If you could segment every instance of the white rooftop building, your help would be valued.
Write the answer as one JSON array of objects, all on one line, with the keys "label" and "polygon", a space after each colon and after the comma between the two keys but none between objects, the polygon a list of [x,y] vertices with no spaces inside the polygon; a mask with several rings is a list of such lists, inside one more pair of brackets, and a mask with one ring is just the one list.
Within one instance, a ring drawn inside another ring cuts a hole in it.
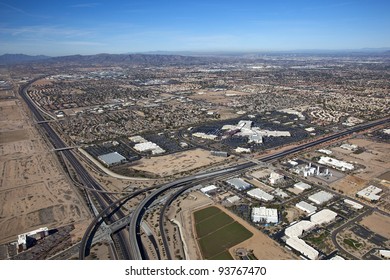
[{"label": "white rooftop building", "polygon": [[283,175],[276,172],[272,172],[270,175],[269,180],[271,182],[269,183],[273,185],[278,183],[284,180],[284,176]]},{"label": "white rooftop building", "polygon": [[297,203],[295,206],[299,209],[308,213],[309,214],[311,214],[315,212],[316,210],[317,212],[317,207],[310,204],[304,201],[300,201],[302,202]]},{"label": "white rooftop building", "polygon": [[383,257],[389,259],[390,257],[390,250],[379,250],[379,254]]},{"label": "white rooftop building", "polygon": [[249,189],[252,185],[244,181],[243,179],[239,178],[233,178],[226,181],[229,185],[235,188],[235,189],[240,191],[244,190]]},{"label": "white rooftop building", "polygon": [[351,206],[351,207],[359,210],[363,208],[363,205],[360,204],[356,202],[349,199],[344,199],[344,203],[345,203]]},{"label": "white rooftop building", "polygon": [[261,222],[268,223],[278,223],[278,213],[277,209],[273,209],[264,207],[256,207],[252,208],[251,218],[253,222],[257,223]]},{"label": "white rooftop building", "polygon": [[274,199],[274,196],[273,196],[262,190],[258,188],[256,188],[247,192],[248,195],[253,198],[260,200],[266,201],[270,201]]},{"label": "white rooftop building", "polygon": [[48,235],[48,229],[47,227],[43,227],[29,232],[18,235],[18,239],[17,242],[18,246],[22,246],[24,248],[22,249],[27,249],[27,237],[32,237],[38,240],[42,238],[43,237]]},{"label": "white rooftop building", "polygon": [[333,194],[324,191],[320,191],[308,197],[308,199],[315,203],[319,205],[324,203],[328,201],[333,198]]},{"label": "white rooftop building", "polygon": [[371,185],[357,193],[357,196],[365,199],[371,201],[377,201],[381,198],[380,197],[378,194],[382,192],[382,189],[379,188],[372,185]]},{"label": "white rooftop building", "polygon": [[210,140],[214,140],[219,136],[211,134],[207,134],[200,132],[196,132],[198,133],[193,133],[192,136],[204,139]]},{"label": "white rooftop building", "polygon": [[235,195],[236,196],[232,196],[226,199],[228,202],[233,204],[234,203],[239,201],[240,199],[240,197],[239,197]]},{"label": "white rooftop building", "polygon": [[294,188],[298,189],[302,191],[307,190],[312,188],[311,185],[307,184],[303,182],[299,182],[295,184],[294,183]]},{"label": "white rooftop building", "polygon": [[152,152],[153,155],[161,154],[165,152],[166,151],[156,144],[148,141],[149,142],[143,142],[136,144],[135,143],[134,149],[141,152]]},{"label": "white rooftop building", "polygon": [[329,157],[325,156],[322,156],[318,162],[318,163],[332,167],[344,171],[349,170],[353,170],[355,165],[342,161]]},{"label": "white rooftop building", "polygon": [[328,209],[324,209],[319,212],[311,216],[310,221],[304,220],[296,223],[285,229],[285,236],[287,237],[286,244],[292,248],[298,251],[303,255],[310,259],[317,259],[319,255],[318,251],[299,238],[303,233],[310,231],[318,225],[329,222],[335,219],[337,215],[336,213]]},{"label": "white rooftop building", "polygon": [[217,191],[215,190],[219,190],[217,189],[219,188],[214,185],[211,185],[204,187],[200,189],[201,192],[205,194],[211,193]]},{"label": "white rooftop building", "polygon": [[286,236],[291,238],[294,237],[299,237],[305,232],[307,232],[313,229],[316,225],[310,221],[304,220],[303,220],[296,223],[285,229],[285,234]]},{"label": "white rooftop building", "polygon": [[337,214],[337,213],[328,209],[324,209],[314,214],[310,217],[311,222],[315,224],[315,225],[319,225],[328,223],[332,221],[336,218]]},{"label": "white rooftop building", "polygon": [[98,159],[108,167],[119,164],[124,163],[126,160],[127,159],[117,152],[113,152],[111,153],[105,154],[98,156]]},{"label": "white rooftop building", "polygon": [[301,253],[304,256],[311,260],[314,260],[318,258],[319,254],[319,252],[309,245],[303,240],[298,238],[288,238],[286,242],[287,245]]}]

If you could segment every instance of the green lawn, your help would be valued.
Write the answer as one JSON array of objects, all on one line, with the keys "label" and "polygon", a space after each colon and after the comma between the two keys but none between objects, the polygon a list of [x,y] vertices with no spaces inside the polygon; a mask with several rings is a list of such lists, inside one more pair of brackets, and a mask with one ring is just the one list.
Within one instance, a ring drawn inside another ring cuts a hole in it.
[{"label": "green lawn", "polygon": [[215,207],[209,207],[195,212],[194,215],[196,222],[197,223],[198,223],[205,219],[209,218],[209,217],[219,213],[222,212],[219,208]]},{"label": "green lawn", "polygon": [[196,224],[196,229],[198,238],[201,238],[222,227],[235,221],[229,216],[222,212],[219,213],[201,221],[201,222]]},{"label": "green lawn", "polygon": [[195,218],[197,235],[199,239],[198,240],[204,259],[227,259],[230,255],[227,250],[233,246],[251,237],[253,234],[240,224],[234,221],[231,217],[215,207],[210,207],[194,213]]},{"label": "green lawn", "polygon": [[344,243],[352,247],[353,248],[357,249],[361,247],[364,244],[362,244],[357,241],[353,239],[349,238],[350,239],[344,239]]},{"label": "green lawn", "polygon": [[223,252],[210,258],[210,260],[233,260],[233,258],[229,252],[227,251],[223,251]]}]

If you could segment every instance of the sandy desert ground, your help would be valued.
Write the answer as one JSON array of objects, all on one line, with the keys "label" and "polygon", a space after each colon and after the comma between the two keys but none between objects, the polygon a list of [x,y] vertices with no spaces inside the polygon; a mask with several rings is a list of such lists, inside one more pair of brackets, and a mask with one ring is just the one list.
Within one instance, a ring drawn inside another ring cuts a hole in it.
[{"label": "sandy desert ground", "polygon": [[34,123],[26,113],[26,109],[19,100],[0,101],[0,231],[0,244],[16,240],[17,235],[44,226],[54,228],[72,223],[85,222],[90,218],[89,212],[82,200],[63,172],[54,154],[43,140]]},{"label": "sandy desert ground", "polygon": [[390,217],[381,214],[376,212],[373,213],[373,214],[367,217],[363,218],[363,220],[359,223],[365,226],[374,232],[379,234],[387,238],[388,239],[390,239]]},{"label": "sandy desert ground", "polygon": [[202,167],[220,162],[226,161],[226,158],[214,156],[211,155],[209,151],[199,149],[194,150],[176,153],[170,155],[155,157],[149,159],[143,158],[135,165],[131,166],[131,168],[156,174],[162,177],[166,176],[170,176],[179,173],[196,169]]}]

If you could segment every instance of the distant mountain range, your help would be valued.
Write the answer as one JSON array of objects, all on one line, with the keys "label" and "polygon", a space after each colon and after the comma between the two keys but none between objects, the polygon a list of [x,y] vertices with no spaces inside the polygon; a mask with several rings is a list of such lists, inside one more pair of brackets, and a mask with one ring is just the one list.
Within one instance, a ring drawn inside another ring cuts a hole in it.
[{"label": "distant mountain range", "polygon": [[0,56],[0,65],[15,64],[28,62],[35,61],[39,61],[51,58],[48,56],[41,55],[33,56],[22,54],[5,54]]},{"label": "distant mountain range", "polygon": [[387,47],[382,49],[374,49],[344,50],[338,51],[314,50],[281,52],[165,52],[161,51],[132,54],[107,54],[85,55],[76,55],[52,57],[42,55],[32,56],[21,54],[5,54],[0,56],[0,65],[7,65],[27,63],[40,63],[49,64],[64,63],[78,65],[111,65],[109,64],[142,65],[160,66],[169,65],[200,65],[207,64],[211,62],[222,62],[227,60],[232,61],[236,60],[241,61],[253,59],[260,59],[265,55],[289,55],[293,54],[306,55],[344,55],[348,54],[357,55],[383,55],[388,56],[390,52]]},{"label": "distant mountain range", "polygon": [[[86,55],[76,55],[55,57],[41,56],[31,56],[20,54],[6,54],[1,56],[0,57],[0,65],[7,65],[36,62],[54,64],[59,63],[63,63],[79,65],[102,65],[115,64],[138,65],[198,65],[209,63],[212,59],[209,57],[189,56],[169,54],[171,55],[149,54],[108,54]],[[214,57],[212,61],[217,61]]]}]

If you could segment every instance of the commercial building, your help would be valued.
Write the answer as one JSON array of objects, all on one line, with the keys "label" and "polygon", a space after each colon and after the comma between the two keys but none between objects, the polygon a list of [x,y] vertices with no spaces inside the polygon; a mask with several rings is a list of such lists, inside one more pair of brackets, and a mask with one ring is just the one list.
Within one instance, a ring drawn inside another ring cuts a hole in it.
[{"label": "commercial building", "polygon": [[344,199],[344,203],[348,204],[350,206],[355,209],[358,209],[359,210],[363,208],[363,205],[360,204],[349,199]]},{"label": "commercial building", "polygon": [[165,153],[165,152],[166,151],[156,144],[152,142],[148,141],[149,142],[143,142],[136,144],[135,143],[134,149],[140,152],[150,152],[154,155]]},{"label": "commercial building", "polygon": [[383,258],[390,259],[390,250],[379,250],[379,253]]},{"label": "commercial building", "polygon": [[337,215],[337,213],[328,209],[324,209],[314,214],[310,217],[310,221],[316,225],[326,224],[331,222],[334,221]]},{"label": "commercial building", "polygon": [[235,195],[236,196],[232,196],[226,199],[229,203],[234,204],[234,203],[239,201],[240,199],[240,197],[239,197]]},{"label": "commercial building", "polygon": [[117,152],[113,152],[111,153],[105,154],[98,156],[98,159],[104,164],[108,167],[114,166],[126,162],[126,158]]},{"label": "commercial building", "polygon": [[214,185],[210,185],[205,187],[204,187],[200,189],[201,192],[205,194],[213,194],[217,192],[218,189],[219,188]]},{"label": "commercial building", "polygon": [[247,192],[248,196],[249,196],[256,199],[266,201],[270,201],[274,199],[274,196],[273,196],[262,190],[258,188],[256,188]]},{"label": "commercial building", "polygon": [[19,250],[24,250],[28,248],[30,244],[29,243],[34,240],[38,240],[43,238],[46,236],[48,236],[48,229],[47,227],[43,227],[36,230],[32,231],[22,234],[18,235],[17,245],[18,245]]},{"label": "commercial building", "polygon": [[269,180],[270,184],[272,185],[282,182],[284,180],[284,176],[283,175],[276,172],[272,172],[270,175]]},{"label": "commercial building", "polygon": [[300,237],[304,232],[307,232],[313,229],[316,225],[310,221],[304,220],[303,220],[296,223],[285,229],[285,235],[290,238],[296,237]]},{"label": "commercial building", "polygon": [[316,210],[317,212],[317,207],[310,204],[304,201],[300,201],[302,202],[297,203],[295,206],[299,209],[308,213],[309,214],[311,214],[315,212]]},{"label": "commercial building", "polygon": [[252,209],[251,218],[254,223],[278,223],[278,213],[277,209],[268,208],[264,207],[255,207],[253,208]]},{"label": "commercial building", "polygon": [[251,188],[252,185],[244,181],[243,179],[239,178],[233,178],[226,181],[229,185],[233,187],[237,190],[242,191]]},{"label": "commercial building", "polygon": [[192,136],[200,138],[209,140],[213,140],[217,139],[218,136],[217,135],[207,134],[199,132],[195,133],[193,133]]},{"label": "commercial building", "polygon": [[308,197],[308,199],[317,204],[320,205],[324,203],[325,203],[333,198],[333,194],[324,191],[320,191]]},{"label": "commercial building", "polygon": [[295,184],[294,183],[294,188],[298,189],[302,191],[307,190],[312,188],[312,186],[303,182],[299,182]]},{"label": "commercial building", "polygon": [[289,238],[286,240],[286,244],[297,251],[301,253],[302,255],[311,260],[314,260],[318,258],[319,254],[319,252],[309,245],[303,240],[298,238]]},{"label": "commercial building", "polygon": [[319,255],[318,251],[313,248],[314,247],[309,246],[306,242],[299,238],[301,236],[306,232],[308,232],[315,228],[316,226],[333,221],[338,214],[328,209],[324,209],[310,217],[310,221],[304,220],[298,222],[285,229],[286,243],[287,245],[301,253],[304,256],[310,259],[317,259]]},{"label": "commercial building", "polygon": [[382,189],[379,188],[372,185],[371,185],[366,188],[362,190],[357,193],[357,196],[365,199],[372,202],[374,201],[378,201],[380,198],[380,196],[378,194],[382,192]]},{"label": "commercial building", "polygon": [[330,157],[324,156],[322,156],[318,162],[318,163],[332,167],[344,171],[350,170],[349,171],[354,169],[354,165],[346,162],[335,159]]}]

